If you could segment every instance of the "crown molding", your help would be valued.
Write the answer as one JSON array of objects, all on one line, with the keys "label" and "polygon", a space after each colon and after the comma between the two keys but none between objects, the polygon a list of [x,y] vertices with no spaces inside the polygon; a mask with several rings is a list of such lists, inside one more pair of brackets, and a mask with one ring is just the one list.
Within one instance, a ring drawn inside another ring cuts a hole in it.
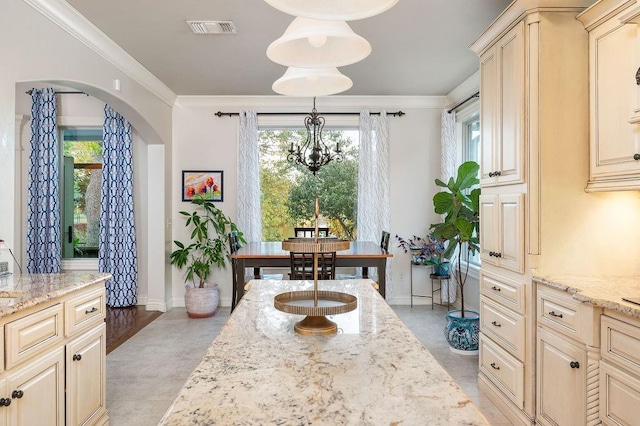
[{"label": "crown molding", "polygon": [[77,39],[164,102],[171,107],[173,106],[177,95],[136,60],[64,0],[22,0],[51,21]]},{"label": "crown molding", "polygon": [[[178,96],[175,103],[175,108],[204,109],[218,108],[231,109],[253,109],[262,112],[279,112],[282,108],[299,109],[304,112],[308,112],[313,102],[311,97],[267,96]],[[407,109],[416,108],[420,109],[445,108],[449,105],[447,97],[443,96],[330,96],[316,98],[316,104],[317,108],[329,113],[331,109],[346,109],[358,111],[364,109]]]}]

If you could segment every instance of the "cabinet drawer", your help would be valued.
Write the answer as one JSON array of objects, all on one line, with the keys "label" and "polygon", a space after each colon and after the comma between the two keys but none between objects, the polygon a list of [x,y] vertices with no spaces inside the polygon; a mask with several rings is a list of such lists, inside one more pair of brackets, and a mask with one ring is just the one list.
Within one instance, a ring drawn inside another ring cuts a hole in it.
[{"label": "cabinet drawer", "polygon": [[481,333],[480,337],[479,352],[479,368],[516,406],[522,409],[524,405],[524,364],[501,348],[495,343]]},{"label": "cabinet drawer", "polygon": [[101,287],[65,302],[65,332],[67,336],[73,335],[77,331],[104,321],[106,310],[105,289]]},{"label": "cabinet drawer", "polygon": [[606,362],[600,362],[600,399],[599,412],[600,418],[605,424],[630,426],[638,424],[638,407],[640,407],[640,380],[633,376],[618,369]]},{"label": "cabinet drawer", "polygon": [[523,316],[501,307],[496,303],[484,297],[481,297],[480,308],[481,331],[489,336],[522,361],[524,361],[525,345],[525,322]]},{"label": "cabinet drawer", "polygon": [[524,284],[509,279],[488,273],[485,271],[481,271],[480,279],[481,293],[486,296],[500,303],[501,305],[506,306],[521,314],[524,314],[525,295],[523,291]]},{"label": "cabinet drawer", "polygon": [[579,302],[573,300],[569,293],[557,291],[539,287],[537,308],[538,314],[538,322],[551,327],[561,332],[577,338],[578,337],[578,329],[580,318]]},{"label": "cabinet drawer", "polygon": [[603,359],[611,360],[640,376],[640,328],[607,316],[601,316],[601,341],[602,355]]},{"label": "cabinet drawer", "polygon": [[8,369],[19,363],[28,359],[47,347],[57,342],[61,342],[63,338],[62,322],[62,307],[60,303],[12,322],[5,324],[6,364],[6,368]]}]

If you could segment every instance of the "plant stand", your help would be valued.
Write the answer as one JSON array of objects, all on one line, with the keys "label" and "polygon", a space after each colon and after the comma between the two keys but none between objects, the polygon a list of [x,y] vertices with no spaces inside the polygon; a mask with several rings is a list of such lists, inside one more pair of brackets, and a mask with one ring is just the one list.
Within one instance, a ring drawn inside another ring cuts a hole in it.
[{"label": "plant stand", "polygon": [[[410,303],[413,308],[413,298],[416,297],[427,298],[431,299],[431,309],[433,310],[433,305],[446,306],[449,310],[450,304],[448,300],[446,304],[442,302],[442,281],[447,281],[448,286],[450,283],[451,275],[437,275],[433,273],[430,273],[431,289],[431,295],[415,294],[413,288],[413,267],[432,267],[429,265],[416,264],[411,261],[410,284],[411,301]],[[435,293],[439,293],[440,303],[436,303],[434,297]]]}]

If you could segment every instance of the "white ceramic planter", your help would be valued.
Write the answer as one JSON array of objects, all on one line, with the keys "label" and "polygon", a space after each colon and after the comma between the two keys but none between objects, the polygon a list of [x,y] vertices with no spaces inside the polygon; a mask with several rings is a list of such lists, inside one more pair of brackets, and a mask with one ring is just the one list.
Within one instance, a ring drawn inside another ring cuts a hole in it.
[{"label": "white ceramic planter", "polygon": [[215,313],[219,303],[219,293],[217,284],[213,283],[205,283],[204,287],[194,287],[190,285],[186,285],[185,304],[188,316],[192,318],[204,318],[213,316]]}]

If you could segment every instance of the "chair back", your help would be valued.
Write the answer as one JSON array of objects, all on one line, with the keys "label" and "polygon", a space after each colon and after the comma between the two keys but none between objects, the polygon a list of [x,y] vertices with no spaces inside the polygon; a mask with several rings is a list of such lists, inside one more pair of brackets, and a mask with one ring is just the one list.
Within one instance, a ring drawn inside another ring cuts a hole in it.
[{"label": "chair back", "polygon": [[385,231],[382,231],[380,246],[385,252],[388,252],[388,249],[390,237],[390,233]]},{"label": "chair back", "polygon": [[[311,238],[315,237],[315,227],[294,227],[294,236],[297,238]],[[325,237],[329,236],[329,227],[318,227],[318,238]]]},{"label": "chair back", "polygon": [[237,231],[231,231],[228,235],[230,250],[230,254],[233,254],[237,252],[240,247],[240,244]]},{"label": "chair back", "polygon": [[[290,263],[291,267],[290,278],[293,280],[313,280],[313,253],[303,252],[290,252]],[[318,253],[318,279],[327,280],[331,280],[335,279],[335,266],[336,252],[325,252],[321,253]]]}]

